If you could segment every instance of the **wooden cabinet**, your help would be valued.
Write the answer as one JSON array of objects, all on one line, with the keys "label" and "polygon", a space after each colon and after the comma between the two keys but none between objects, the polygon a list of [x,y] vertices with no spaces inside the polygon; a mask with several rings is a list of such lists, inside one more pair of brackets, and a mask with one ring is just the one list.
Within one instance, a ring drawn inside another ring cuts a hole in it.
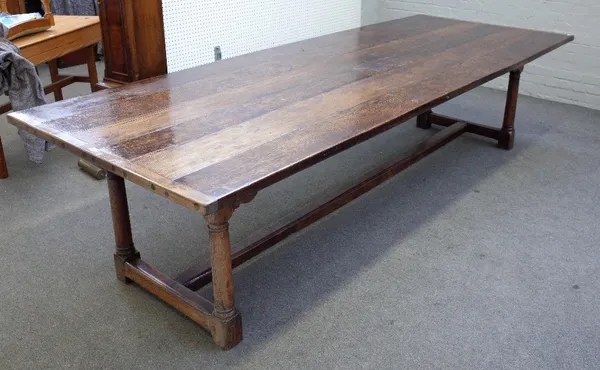
[{"label": "wooden cabinet", "polygon": [[109,83],[127,83],[167,73],[167,68],[161,0],[98,0],[102,32],[105,61],[105,81]]}]

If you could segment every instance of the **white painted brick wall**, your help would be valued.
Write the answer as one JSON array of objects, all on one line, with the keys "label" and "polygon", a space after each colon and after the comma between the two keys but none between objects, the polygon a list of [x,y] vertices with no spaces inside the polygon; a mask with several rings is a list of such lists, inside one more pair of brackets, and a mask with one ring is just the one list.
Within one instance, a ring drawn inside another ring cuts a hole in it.
[{"label": "white painted brick wall", "polygon": [[[600,110],[600,0],[363,0],[363,25],[404,17],[416,14],[424,14],[503,25],[575,34],[575,41],[541,58],[527,66],[522,76],[521,93],[550,100],[568,103]],[[490,82],[487,86],[506,90],[507,78]]]}]

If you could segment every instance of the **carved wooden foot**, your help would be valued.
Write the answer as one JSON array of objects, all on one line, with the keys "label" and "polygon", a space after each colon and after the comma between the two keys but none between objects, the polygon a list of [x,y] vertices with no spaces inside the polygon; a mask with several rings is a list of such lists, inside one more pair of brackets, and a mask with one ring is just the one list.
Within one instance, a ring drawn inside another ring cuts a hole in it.
[{"label": "carved wooden foot", "polygon": [[230,349],[241,342],[242,338],[242,320],[241,315],[236,309],[227,317],[219,317],[215,311],[216,320],[214,320],[211,328],[211,332],[214,343],[220,348],[224,350]]}]

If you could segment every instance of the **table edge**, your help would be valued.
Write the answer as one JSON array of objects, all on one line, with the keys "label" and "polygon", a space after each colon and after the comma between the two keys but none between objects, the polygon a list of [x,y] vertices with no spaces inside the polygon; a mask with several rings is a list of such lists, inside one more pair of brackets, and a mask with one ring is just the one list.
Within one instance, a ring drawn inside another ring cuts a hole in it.
[{"label": "table edge", "polygon": [[25,123],[20,117],[20,112],[12,112],[7,115],[7,122],[34,135],[50,142],[65,150],[106,170],[143,187],[147,190],[204,215],[219,211],[215,208],[218,199],[207,195],[188,186],[176,183],[167,178],[127,160],[98,150],[92,146],[84,145],[76,138],[62,136],[54,130],[47,129],[41,130],[29,123]]}]

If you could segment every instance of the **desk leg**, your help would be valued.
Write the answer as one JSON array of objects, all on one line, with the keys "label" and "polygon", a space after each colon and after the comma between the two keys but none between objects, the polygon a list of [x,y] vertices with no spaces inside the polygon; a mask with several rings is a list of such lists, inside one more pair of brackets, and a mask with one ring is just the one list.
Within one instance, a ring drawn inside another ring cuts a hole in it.
[{"label": "desk leg", "polygon": [[96,64],[96,50],[95,45],[91,45],[93,46],[88,47],[88,56],[87,63],[89,79],[91,90],[93,92],[97,91],[98,78]]},{"label": "desk leg", "polygon": [[[57,60],[56,59],[49,62],[48,63],[50,71],[50,75],[52,83],[54,83],[60,80],[61,79],[59,76]],[[59,101],[63,100],[62,88],[59,88],[54,91],[55,99],[55,101]]]},{"label": "desk leg", "polygon": [[114,256],[117,278],[124,282],[130,282],[130,279],[126,277],[125,264],[140,258],[140,254],[136,251],[133,241],[125,186],[123,178],[109,172],[108,177],[108,188],[113,222],[116,248],[116,252]]},{"label": "desk leg", "polygon": [[228,222],[233,213],[233,208],[226,208],[214,214],[205,216],[210,236],[211,258],[211,263],[213,280],[214,300],[214,310],[213,314],[217,320],[214,320],[211,329],[214,342],[222,349],[227,349],[231,348],[240,342],[242,338],[242,327],[241,314],[235,309],[233,280],[232,273],[231,252]]},{"label": "desk leg", "polygon": [[8,177],[8,171],[4,154],[1,138],[0,139],[0,179],[4,179]]}]

